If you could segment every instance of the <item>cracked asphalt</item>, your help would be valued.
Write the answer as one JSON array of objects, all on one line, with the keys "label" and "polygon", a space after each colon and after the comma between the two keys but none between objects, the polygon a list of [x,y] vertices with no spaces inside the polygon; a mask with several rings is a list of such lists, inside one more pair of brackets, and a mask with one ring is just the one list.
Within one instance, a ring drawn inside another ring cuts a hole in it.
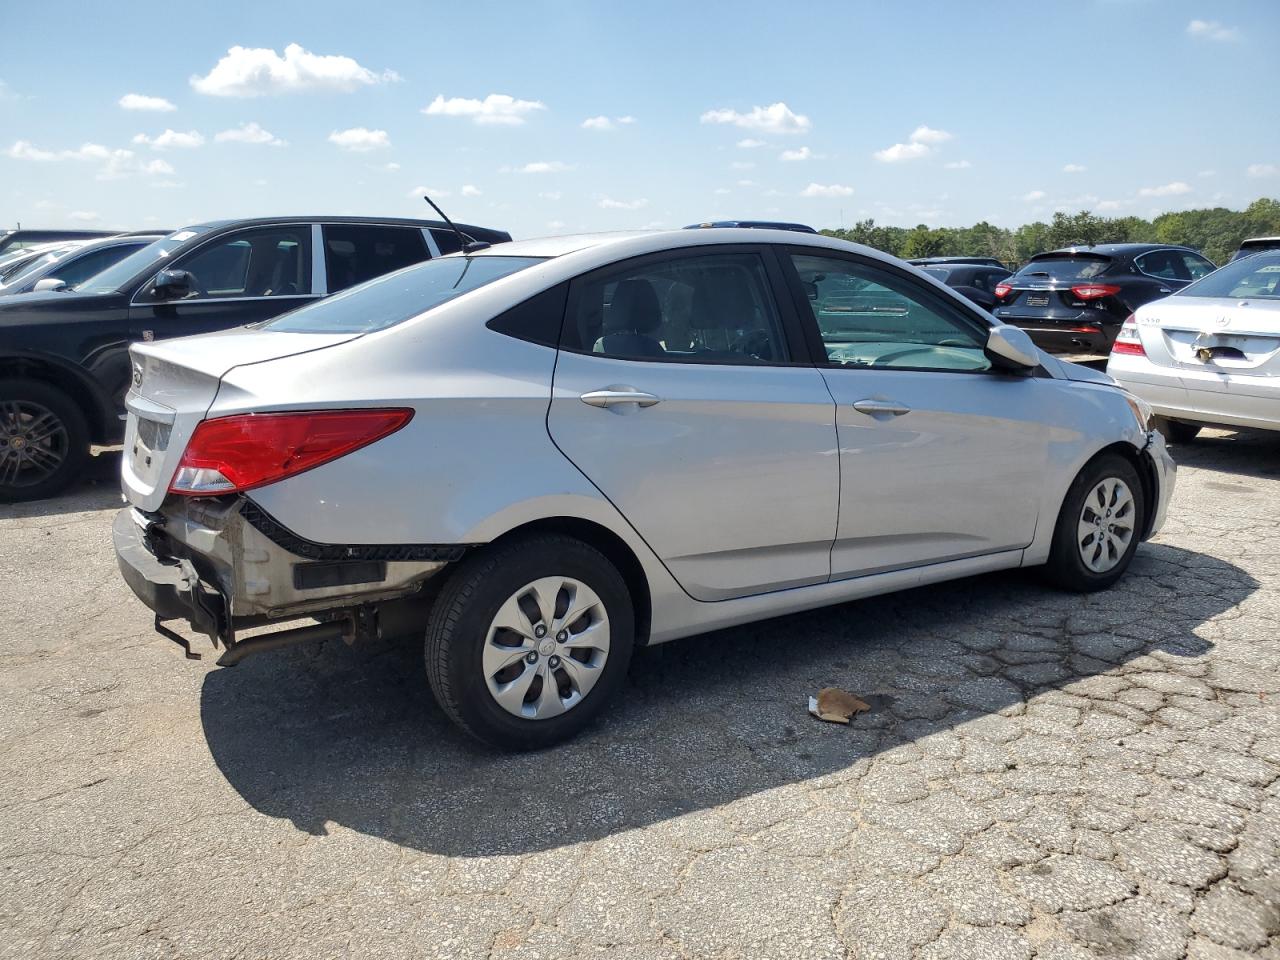
[{"label": "cracked asphalt", "polygon": [[[640,653],[623,700],[590,734],[560,749],[514,757],[485,751],[452,730],[427,694],[416,642],[350,648],[340,643],[263,654],[232,670],[192,661],[152,632],[149,618],[117,576],[108,534],[117,496],[108,459],[98,481],[53,502],[0,508],[0,957],[138,957],[877,958],[1082,960],[1091,957],[1215,960],[1280,955],[1280,436],[1213,431],[1175,453],[1182,467],[1169,522],[1116,589],[1087,598],[1051,592],[1027,574],[987,576],[740,628]],[[874,704],[848,728],[808,718],[806,698],[824,685],[844,686]]]}]

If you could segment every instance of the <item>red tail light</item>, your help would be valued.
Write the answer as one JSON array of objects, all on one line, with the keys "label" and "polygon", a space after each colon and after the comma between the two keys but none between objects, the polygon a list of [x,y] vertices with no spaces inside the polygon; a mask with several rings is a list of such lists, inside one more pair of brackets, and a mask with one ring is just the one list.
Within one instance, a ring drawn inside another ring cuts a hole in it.
[{"label": "red tail light", "polygon": [[1112,354],[1146,356],[1134,315],[1130,314],[1123,324],[1112,347]]},{"label": "red tail light", "polygon": [[364,409],[237,415],[200,422],[188,443],[169,489],[171,493],[196,496],[214,496],[260,487],[334,460],[383,438],[404,426],[413,416],[412,409]]},{"label": "red tail light", "polygon": [[1073,285],[1070,289],[1075,296],[1082,300],[1092,300],[1119,293],[1121,289],[1119,286],[1106,284],[1083,284],[1079,285]]},{"label": "red tail light", "polygon": [[998,299],[1003,299],[1009,295],[1013,289],[1011,285],[1007,283],[1001,282],[996,285],[994,289],[994,296]]}]

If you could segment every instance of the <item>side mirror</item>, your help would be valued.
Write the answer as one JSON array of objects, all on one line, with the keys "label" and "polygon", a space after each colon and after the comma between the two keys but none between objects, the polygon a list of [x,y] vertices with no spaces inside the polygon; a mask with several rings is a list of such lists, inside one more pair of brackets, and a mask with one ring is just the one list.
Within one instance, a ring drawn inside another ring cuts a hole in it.
[{"label": "side mirror", "polygon": [[45,278],[36,282],[33,288],[33,292],[41,292],[61,290],[65,288],[67,284],[65,280],[54,278]]},{"label": "side mirror", "polygon": [[1028,370],[1036,368],[1040,363],[1039,353],[1030,336],[1019,327],[1001,324],[990,327],[986,348],[986,352],[996,365],[1007,369]]},{"label": "side mirror", "polygon": [[182,270],[166,270],[160,271],[156,276],[154,283],[154,296],[159,299],[177,299],[187,296],[193,288],[192,276],[187,272]]}]

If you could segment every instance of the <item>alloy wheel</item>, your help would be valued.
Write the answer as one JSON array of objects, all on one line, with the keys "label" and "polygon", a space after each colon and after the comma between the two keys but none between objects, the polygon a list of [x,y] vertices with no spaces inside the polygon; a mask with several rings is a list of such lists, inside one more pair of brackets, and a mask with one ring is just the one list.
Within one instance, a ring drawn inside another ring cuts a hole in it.
[{"label": "alloy wheel", "polygon": [[496,702],[509,713],[524,719],[540,720],[561,715],[580,704],[599,680],[609,654],[610,640],[608,613],[598,595],[582,581],[566,577],[548,577],[535,580],[516,591],[499,609],[487,631],[482,654],[482,668],[488,690]]},{"label": "alloy wheel", "polygon": [[66,426],[58,415],[43,405],[29,400],[0,401],[0,484],[11,487],[31,486],[47,479],[55,473],[67,457],[70,442]]},{"label": "alloy wheel", "polygon": [[1078,523],[1077,541],[1081,558],[1087,568],[1095,573],[1107,573],[1121,561],[1133,538],[1136,512],[1133,494],[1127,484],[1117,477],[1108,477],[1101,480],[1086,497]]}]

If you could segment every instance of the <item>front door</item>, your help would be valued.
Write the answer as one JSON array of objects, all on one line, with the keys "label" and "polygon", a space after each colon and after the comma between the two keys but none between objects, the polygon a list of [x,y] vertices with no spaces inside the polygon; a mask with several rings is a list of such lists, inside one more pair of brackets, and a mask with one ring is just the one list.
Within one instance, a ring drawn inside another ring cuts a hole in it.
[{"label": "front door", "polygon": [[216,237],[170,262],[163,263],[164,269],[185,271],[190,277],[190,286],[181,297],[158,296],[153,279],[142,285],[132,299],[130,310],[131,331],[134,339],[148,341],[215,331],[266,320],[318,298],[312,291],[312,225],[305,223],[246,229]]},{"label": "front door", "polygon": [[820,372],[804,359],[789,305],[777,302],[778,267],[757,248],[739,247],[652,255],[581,278],[572,285],[547,424],[558,447],[618,508],[693,598],[716,600],[827,581],[840,491],[833,404]]},{"label": "front door", "polygon": [[1049,445],[1047,423],[1053,393],[1042,379],[994,371],[984,352],[985,328],[981,321],[922,279],[860,258],[793,250],[783,264],[790,270],[797,301],[804,301],[816,353],[827,360],[823,372],[836,403],[841,465],[840,517],[832,558],[833,580],[1027,547],[1034,537]]}]

